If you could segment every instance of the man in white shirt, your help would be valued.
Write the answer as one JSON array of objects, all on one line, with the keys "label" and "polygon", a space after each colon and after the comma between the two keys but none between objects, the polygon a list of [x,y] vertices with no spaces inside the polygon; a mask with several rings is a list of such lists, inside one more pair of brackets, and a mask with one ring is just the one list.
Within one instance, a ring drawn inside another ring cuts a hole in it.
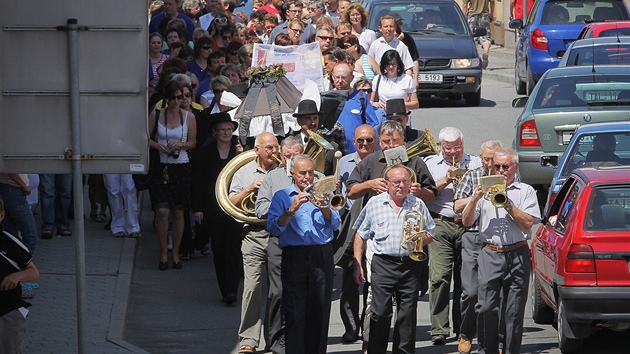
[{"label": "man in white shirt", "polygon": [[371,44],[368,55],[368,63],[376,75],[381,74],[380,69],[380,64],[381,58],[386,51],[393,49],[398,52],[403,62],[405,73],[411,77],[413,73],[414,64],[408,49],[406,45],[396,37],[396,24],[395,19],[391,16],[388,15],[381,18],[379,29],[383,35]]}]

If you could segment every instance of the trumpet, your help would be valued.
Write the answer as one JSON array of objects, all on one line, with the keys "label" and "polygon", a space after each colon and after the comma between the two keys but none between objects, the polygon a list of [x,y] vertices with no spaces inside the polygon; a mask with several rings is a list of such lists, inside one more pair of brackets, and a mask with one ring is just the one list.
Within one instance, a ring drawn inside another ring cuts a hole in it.
[{"label": "trumpet", "polygon": [[454,180],[453,183],[453,190],[456,191],[457,189],[458,184],[462,177],[468,170],[467,168],[461,168],[461,166],[459,162],[455,162],[455,158],[453,157],[452,163],[453,169],[449,169],[447,172],[447,177]]},{"label": "trumpet", "polygon": [[333,210],[337,211],[342,209],[345,205],[345,197],[338,192],[337,183],[338,178],[339,160],[343,154],[339,151],[336,151],[334,156],[336,160],[336,164],[335,175],[327,176],[320,179],[313,184],[306,187],[304,191],[309,193],[309,201],[319,208],[325,207],[329,207]]},{"label": "trumpet", "polygon": [[410,252],[409,258],[415,261],[423,261],[427,259],[427,255],[423,250],[423,238],[425,234],[424,225],[424,219],[422,214],[415,210],[409,210],[404,214],[403,231],[403,236],[401,239],[401,247]]},{"label": "trumpet", "polygon": [[485,199],[491,202],[494,207],[499,208],[504,208],[508,203],[508,198],[506,192],[506,183],[504,177],[500,175],[489,176],[481,177],[480,182],[481,182],[484,198]]}]

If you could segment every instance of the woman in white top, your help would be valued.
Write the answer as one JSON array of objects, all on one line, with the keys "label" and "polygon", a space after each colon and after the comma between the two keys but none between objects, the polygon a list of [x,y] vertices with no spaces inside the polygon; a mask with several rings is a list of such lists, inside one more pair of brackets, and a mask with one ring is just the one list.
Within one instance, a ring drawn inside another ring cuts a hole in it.
[{"label": "woman in white top", "polygon": [[409,110],[418,108],[419,104],[416,91],[416,86],[411,76],[405,74],[404,65],[400,56],[395,50],[388,50],[383,55],[380,62],[380,70],[385,75],[377,75],[373,78],[372,85],[373,90],[371,100],[374,107],[386,109],[386,102],[391,99],[405,99],[405,107]]},{"label": "woman in white top", "polygon": [[369,18],[367,12],[363,6],[357,3],[351,3],[341,17],[339,22],[349,22],[352,26],[352,32],[359,40],[360,45],[362,46],[366,53],[369,52],[369,47],[376,39],[376,35],[374,31],[367,28]]},{"label": "woman in white top", "polygon": [[173,221],[171,225],[173,241],[172,258],[172,268],[181,269],[180,254],[179,250],[184,228],[184,210],[190,210],[191,170],[187,151],[196,147],[196,122],[193,114],[180,108],[184,95],[179,83],[175,81],[169,81],[164,88],[164,97],[168,105],[160,110],[153,110],[148,118],[150,132],[157,132],[150,140],[150,148],[158,150],[160,161],[158,165],[151,168],[152,177],[150,181],[149,191],[153,208],[156,214],[155,227],[160,245],[160,255],[159,270],[168,270],[168,254],[167,237],[169,226],[169,215]]}]

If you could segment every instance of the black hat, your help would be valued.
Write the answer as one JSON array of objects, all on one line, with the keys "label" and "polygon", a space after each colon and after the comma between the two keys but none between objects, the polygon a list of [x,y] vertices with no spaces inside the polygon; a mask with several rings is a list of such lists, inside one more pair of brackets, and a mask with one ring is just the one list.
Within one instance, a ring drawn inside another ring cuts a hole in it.
[{"label": "black hat", "polygon": [[386,117],[389,117],[401,115],[409,115],[412,113],[406,109],[404,99],[391,99],[386,102]]},{"label": "black hat", "polygon": [[319,114],[316,103],[315,101],[309,99],[305,99],[305,100],[300,101],[298,105],[298,109],[297,113],[294,113],[293,116],[296,117],[305,116],[303,115]]},{"label": "black hat", "polygon": [[232,123],[234,132],[238,129],[238,124],[237,122],[232,120],[230,115],[226,112],[218,112],[220,113],[211,114],[209,118],[210,118],[211,123],[209,128],[213,129],[220,123],[227,122]]}]

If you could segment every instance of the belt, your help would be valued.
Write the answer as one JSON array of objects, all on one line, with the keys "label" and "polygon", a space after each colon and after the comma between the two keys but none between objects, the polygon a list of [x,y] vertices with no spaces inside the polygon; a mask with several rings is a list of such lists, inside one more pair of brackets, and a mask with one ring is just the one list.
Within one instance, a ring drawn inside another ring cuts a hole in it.
[{"label": "belt", "polygon": [[502,253],[511,251],[527,245],[528,244],[527,240],[525,240],[509,245],[505,246],[501,246],[495,245],[488,243],[484,243],[484,248],[487,248],[496,252]]},{"label": "belt", "polygon": [[394,262],[401,263],[405,262],[411,259],[409,256],[393,256],[381,254],[375,254],[375,256],[377,256],[380,258],[390,261]]},{"label": "belt", "polygon": [[430,215],[435,219],[460,224],[462,224],[462,218],[456,218],[443,216],[434,212],[430,211]]}]

